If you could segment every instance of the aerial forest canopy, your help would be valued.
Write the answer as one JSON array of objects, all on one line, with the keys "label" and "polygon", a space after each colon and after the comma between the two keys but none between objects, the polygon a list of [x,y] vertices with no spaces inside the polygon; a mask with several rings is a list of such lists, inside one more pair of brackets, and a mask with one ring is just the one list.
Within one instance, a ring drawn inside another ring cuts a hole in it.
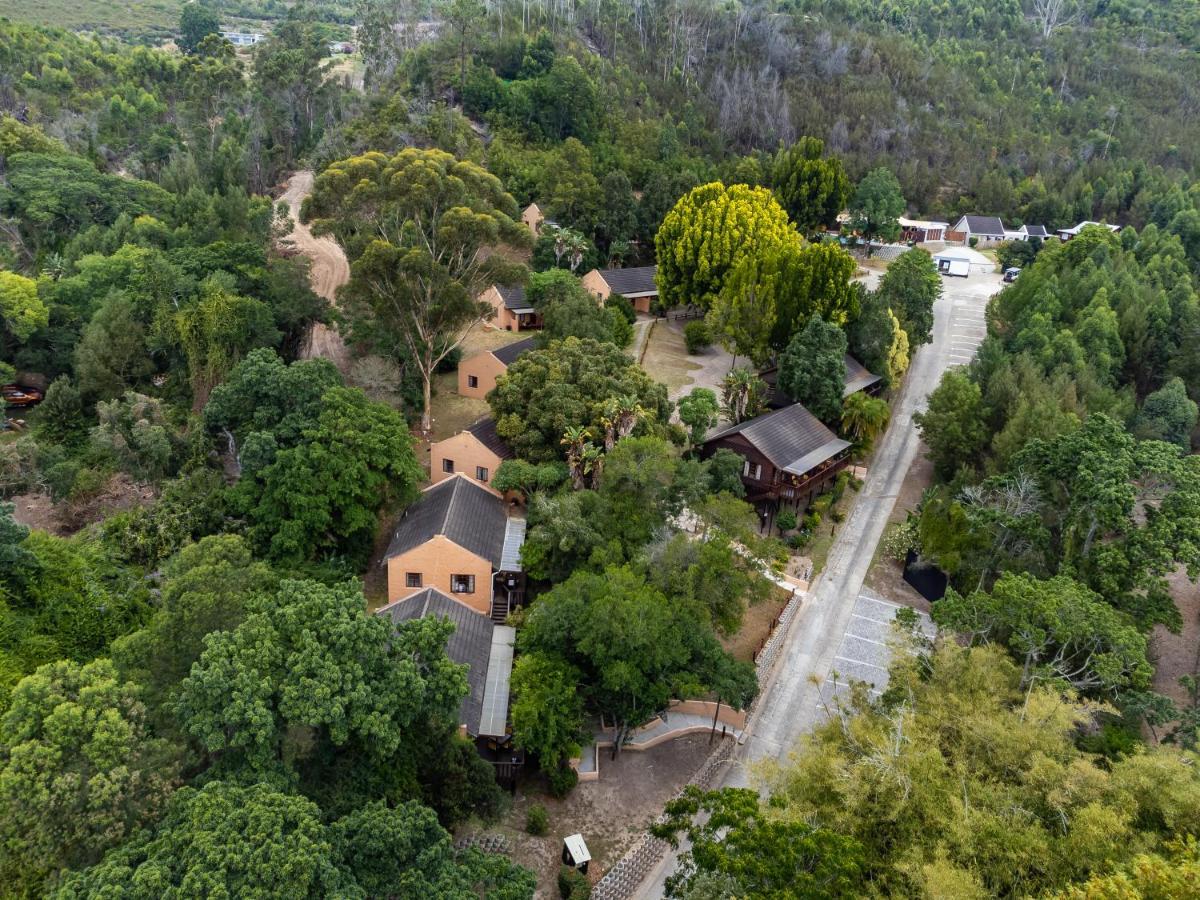
[{"label": "aerial forest canopy", "polygon": [[[748,459],[705,438],[798,400],[869,473],[886,467],[869,453],[905,427],[920,430],[932,483],[883,548],[944,572],[949,588],[931,612],[940,638],[900,633],[888,691],[851,687],[790,759],[764,773],[766,792],[685,790],[656,830],[690,838],[669,896],[1190,897],[1200,865],[1200,672],[1163,686],[1162,639],[1196,627],[1184,596],[1200,573],[1200,6],[1175,0],[760,0],[374,0],[0,1],[0,382],[20,406],[0,410],[0,893],[16,896],[419,896],[526,900],[558,874],[465,847],[463,833],[513,815],[489,762],[459,733],[472,673],[451,655],[465,631],[436,616],[397,623],[372,613],[394,598],[381,557],[432,478],[478,476],[527,524],[518,563],[529,590],[517,606],[479,614],[516,627],[509,746],[525,754],[534,790],[566,795],[602,721],[620,745],[677,699],[746,709],[765,684],[754,664],[794,579],[824,564],[862,481],[844,471],[812,505],[764,517]],[[953,222],[967,213],[1053,230],[1093,220],[1074,239],[1004,243],[995,257],[1021,274],[986,303],[979,352],[912,397],[960,299],[924,248],[873,248],[908,236],[901,218]],[[475,399],[451,388],[466,354],[503,346],[503,313],[535,318],[542,329]],[[653,267],[657,297],[647,319],[648,290],[596,299],[596,270]],[[469,430],[503,460],[435,469],[432,444]],[[686,376],[655,359],[664,334],[687,350]],[[880,378],[868,394],[845,391],[858,362]]]}]

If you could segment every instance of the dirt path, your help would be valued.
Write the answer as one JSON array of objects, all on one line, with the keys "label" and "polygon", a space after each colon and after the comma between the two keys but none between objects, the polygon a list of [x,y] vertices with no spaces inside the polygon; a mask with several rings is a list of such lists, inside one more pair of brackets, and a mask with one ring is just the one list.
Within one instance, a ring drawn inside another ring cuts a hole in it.
[{"label": "dirt path", "polygon": [[[310,280],[313,291],[336,305],[336,291],[350,279],[350,266],[342,248],[331,237],[315,237],[308,226],[300,221],[300,209],[303,201],[312,191],[314,176],[312,171],[304,170],[295,173],[289,180],[287,190],[279,199],[287,204],[294,224],[292,232],[282,242],[292,246],[311,260]],[[311,330],[301,356],[305,358],[323,357],[332,360],[344,374],[348,371],[350,359],[348,350],[340,333],[334,328],[318,323]]]}]

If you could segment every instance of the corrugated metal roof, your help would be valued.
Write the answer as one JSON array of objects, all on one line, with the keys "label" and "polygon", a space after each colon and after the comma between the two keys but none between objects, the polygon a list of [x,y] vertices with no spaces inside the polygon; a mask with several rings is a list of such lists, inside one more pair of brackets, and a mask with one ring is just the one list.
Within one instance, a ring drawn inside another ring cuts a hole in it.
[{"label": "corrugated metal roof", "polygon": [[491,562],[494,568],[500,565],[504,544],[507,516],[503,500],[471,479],[459,473],[434,485],[406,510],[398,525],[384,558],[386,560],[426,543],[437,535],[442,535],[462,547]]},{"label": "corrugated metal roof", "polygon": [[[848,444],[840,439],[801,404],[793,404],[723,430],[707,438],[706,443],[739,433],[779,469],[800,475],[844,449]],[[806,466],[800,473],[794,470],[802,463]]]},{"label": "corrugated metal roof", "polygon": [[[388,605],[377,611],[377,615],[389,618],[395,625],[426,617],[447,618],[455,624],[455,630],[447,642],[447,655],[454,662],[467,665],[468,694],[461,701],[459,710],[460,724],[466,725],[469,731],[479,727],[485,706],[494,632],[497,628],[489,617],[475,611],[432,588],[423,591]],[[511,650],[508,665],[511,673]]]},{"label": "corrugated metal roof", "polygon": [[503,737],[506,733],[515,637],[515,629],[509,626],[494,626],[491,639],[486,681],[476,736],[483,737]]},{"label": "corrugated metal roof", "polygon": [[844,360],[846,371],[844,386],[843,397],[847,397],[855,393],[870,387],[881,381],[881,377],[872,373],[861,363],[850,355],[846,353]]},{"label": "corrugated metal roof", "polygon": [[510,572],[521,572],[520,550],[525,538],[526,530],[526,519],[517,517],[511,517],[507,519],[499,571]]},{"label": "corrugated metal roof", "polygon": [[599,270],[599,274],[609,286],[612,291],[627,296],[635,296],[651,294],[657,294],[658,290],[655,282],[656,266],[618,268]]}]

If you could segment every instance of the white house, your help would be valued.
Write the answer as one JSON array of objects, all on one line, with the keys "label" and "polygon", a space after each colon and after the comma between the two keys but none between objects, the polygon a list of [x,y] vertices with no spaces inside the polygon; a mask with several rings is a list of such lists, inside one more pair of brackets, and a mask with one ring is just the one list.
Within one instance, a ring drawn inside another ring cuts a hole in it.
[{"label": "white house", "polygon": [[1097,226],[1106,228],[1115,233],[1121,231],[1121,226],[1087,220],[1071,228],[1058,229],[1057,233],[1061,240],[1068,241],[1079,235],[1084,228],[1091,226]]},{"label": "white house", "polygon": [[992,216],[963,215],[954,225],[951,229],[949,240],[956,240],[962,243],[969,243],[971,238],[975,238],[978,244],[993,244],[1002,242],[1008,239],[1006,230],[1000,218]]}]

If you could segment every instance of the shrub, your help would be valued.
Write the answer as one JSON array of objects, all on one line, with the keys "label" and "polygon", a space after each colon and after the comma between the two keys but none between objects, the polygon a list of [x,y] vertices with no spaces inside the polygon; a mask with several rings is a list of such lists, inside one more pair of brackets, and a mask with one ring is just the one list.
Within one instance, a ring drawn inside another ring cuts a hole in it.
[{"label": "shrub", "polygon": [[630,325],[636,322],[637,315],[635,310],[631,301],[623,295],[614,293],[609,296],[605,301],[605,308],[618,310]]},{"label": "shrub", "polygon": [[978,244],[978,237],[973,236],[969,238],[969,246],[974,249]]},{"label": "shrub", "polygon": [[712,342],[711,330],[705,320],[695,320],[688,323],[684,328],[684,336],[687,352],[693,355],[710,346]]},{"label": "shrub", "polygon": [[533,804],[529,809],[527,813],[525,829],[528,834],[535,836],[543,836],[549,831],[549,819],[547,811],[541,804]]},{"label": "shrub", "polygon": [[797,527],[797,518],[796,514],[793,510],[784,508],[776,516],[775,523],[781,533],[793,530]]},{"label": "shrub", "polygon": [[839,523],[843,522],[846,516],[845,512],[840,509],[835,509],[831,511],[830,516],[835,523]]},{"label": "shrub", "polygon": [[819,517],[828,512],[832,505],[834,498],[830,493],[825,493],[814,499],[810,507],[811,511]]},{"label": "shrub", "polygon": [[591,894],[591,886],[587,877],[575,869],[563,865],[559,872],[558,885],[560,896],[565,900],[587,900]]},{"label": "shrub", "polygon": [[820,513],[813,511],[804,516],[802,522],[805,529],[811,532],[819,526],[822,520]]},{"label": "shrub", "polygon": [[564,797],[578,784],[578,774],[575,769],[568,765],[563,765],[547,773],[550,793],[556,797]]},{"label": "shrub", "polygon": [[811,532],[807,530],[803,529],[790,535],[786,538],[786,542],[789,548],[796,550],[802,549],[808,545],[811,540]]},{"label": "shrub", "polygon": [[918,519],[911,515],[902,522],[892,523],[885,532],[882,542],[883,551],[889,557],[899,562],[904,562],[909,551],[917,549],[918,539]]}]

